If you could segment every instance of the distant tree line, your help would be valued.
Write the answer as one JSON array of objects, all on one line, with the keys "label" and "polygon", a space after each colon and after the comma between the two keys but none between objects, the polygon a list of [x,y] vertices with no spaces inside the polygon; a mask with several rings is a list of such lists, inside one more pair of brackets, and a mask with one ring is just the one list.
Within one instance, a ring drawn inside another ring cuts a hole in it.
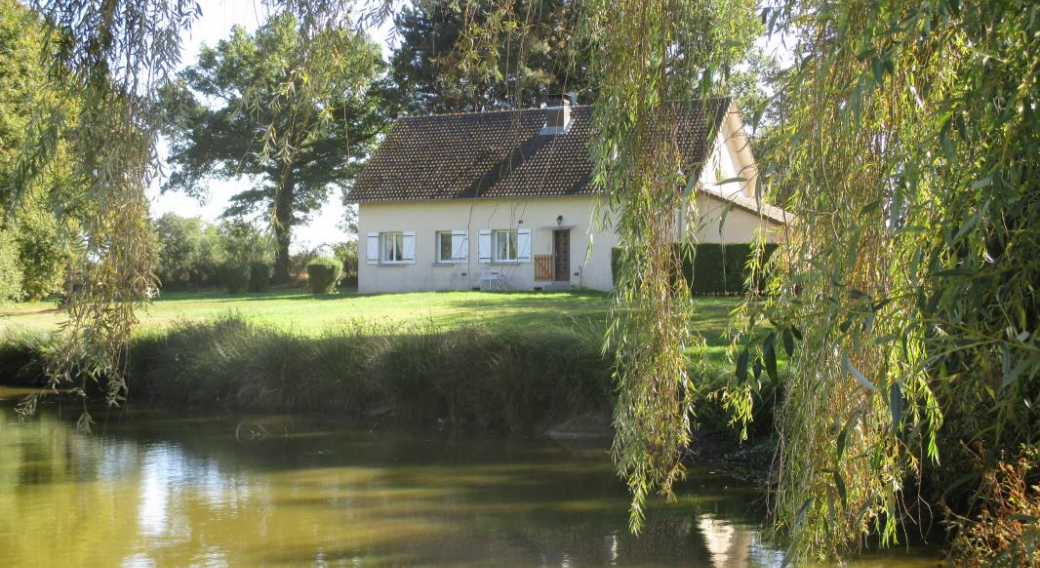
[{"label": "distant tree line", "polygon": [[[213,224],[198,217],[184,217],[168,212],[155,221],[155,232],[159,248],[155,270],[163,290],[228,286],[237,274],[245,274],[242,288],[250,287],[266,289],[267,281],[272,278],[275,249],[271,232],[255,224],[239,220],[224,220]],[[291,255],[289,266],[291,278],[297,278],[305,274],[307,264],[318,257],[332,255],[342,266],[342,278],[347,284],[356,283],[357,265],[357,249],[355,240],[333,245],[326,245]]]}]

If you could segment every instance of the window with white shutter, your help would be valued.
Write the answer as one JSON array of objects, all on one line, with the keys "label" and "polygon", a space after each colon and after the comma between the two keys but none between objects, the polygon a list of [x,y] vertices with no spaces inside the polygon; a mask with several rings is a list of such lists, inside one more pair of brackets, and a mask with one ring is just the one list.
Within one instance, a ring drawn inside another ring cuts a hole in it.
[{"label": "window with white shutter", "polygon": [[367,236],[366,259],[366,264],[379,264],[379,233],[375,232],[370,232]]},{"label": "window with white shutter", "polygon": [[481,229],[478,234],[478,263],[490,263],[492,258],[492,246],[491,231],[487,229]]},{"label": "window with white shutter", "polygon": [[415,264],[416,239],[414,231],[405,231],[403,234],[403,248],[402,263]]},{"label": "window with white shutter", "polygon": [[517,232],[517,246],[516,261],[522,263],[531,262],[531,229],[519,229]]},{"label": "window with white shutter", "polygon": [[464,262],[468,260],[469,245],[468,238],[468,230],[453,230],[451,239],[452,243],[453,257],[456,261]]},{"label": "window with white shutter", "polygon": [[465,262],[468,258],[468,231],[464,230],[453,230],[451,231],[440,231],[436,232],[436,240],[435,245],[436,249],[436,262],[441,263],[454,263]]}]

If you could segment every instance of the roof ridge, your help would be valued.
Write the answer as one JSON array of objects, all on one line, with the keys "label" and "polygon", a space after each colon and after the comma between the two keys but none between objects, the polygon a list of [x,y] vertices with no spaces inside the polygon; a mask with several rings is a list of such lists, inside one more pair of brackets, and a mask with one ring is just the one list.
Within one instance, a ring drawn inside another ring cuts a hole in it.
[{"label": "roof ridge", "polygon": [[[485,115],[511,113],[521,113],[533,111],[544,111],[547,107],[529,108],[464,111],[445,113],[419,114],[399,116],[396,120],[405,120],[427,118],[452,117],[456,116],[477,115]],[[722,102],[729,102],[733,98],[730,96],[713,96],[701,100],[705,101]],[[593,104],[579,104],[575,105],[571,105],[571,110],[576,109],[591,108]],[[697,102],[691,99],[687,101],[681,100],[677,100],[669,101],[670,104],[683,104]]]},{"label": "roof ridge", "polygon": [[[401,116],[396,120],[403,120],[425,118],[434,118],[473,115],[483,115],[513,113],[520,113],[534,111],[543,111],[547,108],[539,107],[537,108],[509,109],[493,110],[465,111],[461,112],[447,113],[422,114]],[[573,105],[571,109],[580,108],[585,108],[593,106],[589,104],[583,104],[581,105]]]}]

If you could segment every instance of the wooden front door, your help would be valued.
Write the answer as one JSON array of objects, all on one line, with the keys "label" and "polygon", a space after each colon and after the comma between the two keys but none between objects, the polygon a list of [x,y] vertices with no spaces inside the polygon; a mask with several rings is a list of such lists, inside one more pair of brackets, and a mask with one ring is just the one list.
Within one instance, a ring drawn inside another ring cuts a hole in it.
[{"label": "wooden front door", "polygon": [[570,281],[570,229],[555,230],[553,236],[553,248],[554,262],[553,269],[554,281]]}]

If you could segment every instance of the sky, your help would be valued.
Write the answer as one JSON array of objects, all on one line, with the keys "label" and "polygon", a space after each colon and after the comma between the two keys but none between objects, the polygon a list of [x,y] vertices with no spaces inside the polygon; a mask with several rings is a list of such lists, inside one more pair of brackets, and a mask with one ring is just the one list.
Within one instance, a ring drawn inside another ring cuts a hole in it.
[{"label": "sky", "polygon": [[[183,37],[182,68],[189,66],[195,61],[203,45],[212,46],[222,39],[229,37],[232,26],[239,25],[250,31],[254,30],[266,19],[267,11],[259,0],[209,0],[201,3],[203,12],[201,17]],[[179,192],[160,192],[161,177],[149,189],[152,217],[159,217],[166,213],[173,213],[188,217],[198,216],[208,221],[217,221],[228,203],[231,196],[252,186],[249,180],[209,180],[208,185],[208,196],[204,203]],[[320,245],[341,242],[350,238],[337,225],[344,216],[346,207],[341,203],[339,190],[331,191],[328,201],[312,218],[310,224],[295,227],[293,250],[311,249]],[[389,57],[388,41],[391,22],[387,22],[372,33],[373,38],[384,46],[384,56]],[[161,139],[158,148],[164,174],[169,175],[169,168],[165,166],[167,144]]]}]

